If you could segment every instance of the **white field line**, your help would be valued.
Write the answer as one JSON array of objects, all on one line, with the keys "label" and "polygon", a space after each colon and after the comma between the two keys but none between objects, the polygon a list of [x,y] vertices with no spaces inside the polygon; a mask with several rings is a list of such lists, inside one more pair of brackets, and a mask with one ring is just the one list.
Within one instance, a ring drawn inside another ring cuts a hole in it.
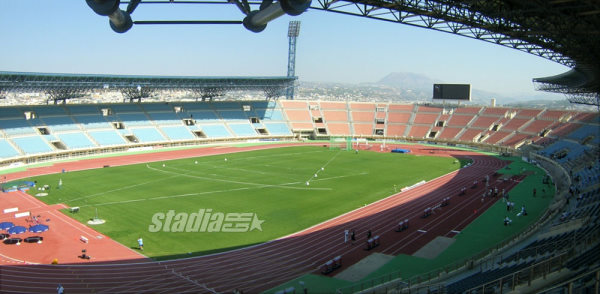
[{"label": "white field line", "polygon": [[69,202],[86,199],[110,193],[124,190],[144,185],[158,181],[169,179],[177,176],[175,175],[169,177],[160,179],[158,180],[154,180],[136,184],[115,189],[101,192],[81,197],[72,199],[69,200]]},{"label": "white field line", "polygon": [[317,176],[320,171],[326,167],[339,155],[341,151],[339,151],[322,166],[324,167],[322,167],[315,172],[315,174],[310,177],[306,182],[308,183],[316,176]]}]

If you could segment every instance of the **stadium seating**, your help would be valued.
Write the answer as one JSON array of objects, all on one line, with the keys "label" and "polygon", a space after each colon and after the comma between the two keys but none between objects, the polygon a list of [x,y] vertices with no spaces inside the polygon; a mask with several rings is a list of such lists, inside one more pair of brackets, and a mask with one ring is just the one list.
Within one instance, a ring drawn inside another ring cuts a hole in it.
[{"label": "stadium seating", "polygon": [[230,137],[232,136],[230,132],[227,129],[224,124],[215,124],[213,125],[201,125],[201,128],[205,135],[209,138],[221,138]]},{"label": "stadium seating", "polygon": [[186,126],[165,126],[160,128],[167,136],[170,140],[190,140],[195,138],[195,137]]},{"label": "stadium seating", "polygon": [[60,131],[68,131],[77,130],[79,129],[72,119],[68,116],[55,116],[51,117],[45,117],[41,118],[41,121],[50,128],[53,132]]},{"label": "stadium seating", "polygon": [[231,123],[227,125],[229,126],[236,136],[241,137],[250,137],[255,136],[258,134],[257,133],[253,126],[247,123],[243,124],[239,124]]},{"label": "stadium seating", "polygon": [[35,129],[30,125],[28,121],[23,118],[18,119],[0,119],[0,127],[6,134],[13,135],[17,135],[36,134]]},{"label": "stadium seating", "polygon": [[71,149],[88,148],[93,147],[96,145],[90,141],[85,135],[84,133],[78,133],[80,132],[76,133],[69,133],[61,134],[57,135],[60,140],[69,148]]},{"label": "stadium seating", "polygon": [[14,148],[9,142],[3,139],[0,139],[0,159],[3,159],[18,156],[20,155],[19,151]]},{"label": "stadium seating", "polygon": [[173,112],[146,112],[148,113],[148,117],[156,124],[161,125],[170,125],[177,124],[181,125],[182,124],[182,120]]},{"label": "stadium seating", "polygon": [[99,131],[89,131],[88,134],[101,146],[108,146],[125,144],[126,143],[124,139],[114,130],[101,130]]},{"label": "stadium seating", "polygon": [[27,154],[35,154],[49,152],[53,151],[52,147],[48,143],[48,142],[38,135],[34,135],[36,136],[32,136],[13,138],[12,140],[20,149]]},{"label": "stadium seating", "polygon": [[73,116],[74,119],[81,124],[84,129],[93,129],[112,128],[112,126],[102,115],[98,114],[88,114],[86,115],[79,115]]},{"label": "stadium seating", "polygon": [[166,139],[161,135],[157,129],[153,127],[148,127],[150,128],[141,128],[131,129],[131,130],[140,143],[147,143],[165,141]]},{"label": "stadium seating", "polygon": [[270,135],[291,135],[291,133],[288,126],[284,123],[266,123],[264,124],[268,131]]}]

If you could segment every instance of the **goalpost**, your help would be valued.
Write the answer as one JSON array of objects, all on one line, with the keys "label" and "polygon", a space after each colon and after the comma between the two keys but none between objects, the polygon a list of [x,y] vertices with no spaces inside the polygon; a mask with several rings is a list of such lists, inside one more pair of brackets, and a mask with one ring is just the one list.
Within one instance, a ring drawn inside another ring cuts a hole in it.
[{"label": "goalpost", "polygon": [[352,139],[349,137],[332,137],[334,136],[330,137],[329,145],[329,149],[332,150],[352,150]]}]

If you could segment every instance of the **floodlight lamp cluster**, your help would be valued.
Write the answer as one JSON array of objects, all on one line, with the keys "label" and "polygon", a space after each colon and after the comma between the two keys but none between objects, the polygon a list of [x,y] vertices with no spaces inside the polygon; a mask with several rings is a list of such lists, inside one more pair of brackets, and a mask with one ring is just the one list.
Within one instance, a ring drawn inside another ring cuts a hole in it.
[{"label": "floodlight lamp cluster", "polygon": [[[186,21],[177,20],[175,21],[132,21],[131,15],[135,9],[140,3],[143,4],[142,0],[130,0],[126,10],[119,9],[120,0],[86,0],[89,7],[96,13],[102,16],[108,16],[110,26],[115,32],[120,33],[126,32],[132,28],[133,24],[234,24],[241,24],[247,29],[253,32],[260,32],[264,30],[269,22],[285,14],[293,16],[300,15],[309,8],[311,4],[311,0],[278,0],[276,3],[271,0],[262,0],[258,10],[253,10],[248,0],[229,0],[220,4],[235,4],[243,14],[247,16],[241,21],[206,21],[202,20]],[[187,1],[175,1],[171,0],[164,3],[192,3]],[[162,3],[164,1],[153,1],[147,3]]]}]

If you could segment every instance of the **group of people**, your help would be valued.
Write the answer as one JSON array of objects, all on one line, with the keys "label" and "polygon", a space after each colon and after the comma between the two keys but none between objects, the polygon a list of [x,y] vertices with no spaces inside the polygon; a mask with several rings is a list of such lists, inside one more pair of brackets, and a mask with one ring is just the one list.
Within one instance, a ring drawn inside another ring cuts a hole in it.
[{"label": "group of people", "polygon": [[[356,240],[356,234],[354,229],[350,231],[347,228],[344,232],[344,243],[346,243],[350,240],[353,245]],[[367,239],[371,238],[372,234],[371,230],[368,230],[367,233]]]}]

